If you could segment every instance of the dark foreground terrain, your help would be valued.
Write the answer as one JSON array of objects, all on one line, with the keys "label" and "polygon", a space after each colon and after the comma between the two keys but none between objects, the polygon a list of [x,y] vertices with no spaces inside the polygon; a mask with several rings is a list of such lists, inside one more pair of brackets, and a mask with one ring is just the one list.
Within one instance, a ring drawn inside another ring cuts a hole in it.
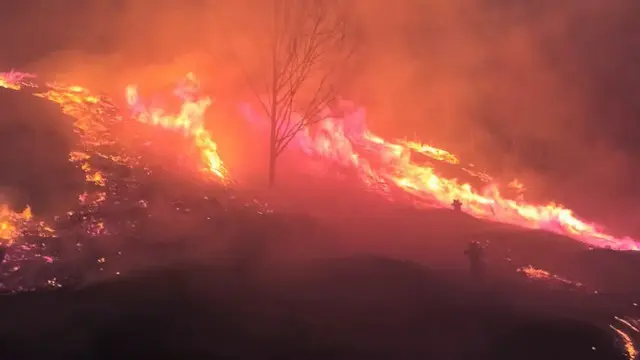
[{"label": "dark foreground terrain", "polygon": [[227,267],[185,265],[172,268],[151,270],[76,290],[62,290],[40,293],[28,293],[0,298],[2,313],[0,332],[2,359],[38,359],[45,358],[86,359],[132,359],[139,358],[172,359],[626,359],[614,335],[606,326],[606,314],[594,310],[579,319],[571,314],[524,304],[503,293],[510,292],[525,293],[527,297],[538,297],[547,303],[556,295],[530,285],[472,281],[465,273],[449,273],[430,271],[416,264],[375,257],[351,257],[341,259],[323,260],[267,272]]}]

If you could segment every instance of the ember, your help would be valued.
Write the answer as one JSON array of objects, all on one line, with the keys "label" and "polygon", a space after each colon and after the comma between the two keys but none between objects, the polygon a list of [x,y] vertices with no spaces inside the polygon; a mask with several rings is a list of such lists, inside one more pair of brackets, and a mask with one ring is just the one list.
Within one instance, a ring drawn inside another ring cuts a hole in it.
[{"label": "ember", "polygon": [[571,287],[578,288],[583,286],[583,284],[566,279],[558,275],[552,274],[551,272],[541,269],[536,268],[530,265],[523,267],[516,270],[520,273],[531,279],[548,281],[549,282],[554,282],[562,285]]},{"label": "ember", "polygon": [[[35,218],[28,206],[23,212],[13,212],[6,204],[0,207],[0,237],[3,246],[13,245],[7,248],[6,258],[0,270],[3,276],[0,285],[1,291],[23,291],[43,287],[59,287],[91,272],[88,266],[80,266],[81,272],[67,270],[69,261],[83,261],[60,258],[60,249],[67,247],[62,242],[75,244],[76,251],[85,253],[85,257],[96,257],[95,240],[114,235],[129,236],[140,227],[139,222],[149,217],[147,208],[148,200],[141,197],[140,180],[152,173],[140,155],[135,156],[121,145],[112,132],[114,127],[127,121],[108,99],[94,94],[80,86],[57,83],[36,83],[33,75],[16,72],[0,73],[0,87],[18,91],[28,89],[30,94],[59,104],[63,113],[69,116],[73,122],[73,131],[79,140],[76,147],[68,155],[68,160],[85,174],[85,191],[79,195],[76,207],[59,216],[50,224]],[[134,112],[134,118],[141,122],[184,131],[184,135],[191,139],[199,150],[208,172],[224,182],[229,179],[225,169],[216,152],[216,146],[208,132],[204,129],[202,115],[211,102],[208,98],[194,98],[195,84],[192,80],[176,91],[184,102],[180,113],[172,116],[157,107]],[[106,254],[100,253],[98,257],[99,272],[105,272]],[[44,241],[55,236],[61,236],[60,241]],[[109,265],[116,266],[117,261],[112,260]],[[121,268],[112,272],[119,275]],[[135,109],[144,109],[138,103]],[[119,257],[123,253],[119,251],[114,256]],[[132,218],[122,219],[134,213]]]},{"label": "ember", "polygon": [[10,210],[7,205],[2,205],[0,208],[0,239],[3,239],[6,243],[1,245],[11,245],[16,238],[21,235],[24,226],[32,219],[31,210],[28,206],[23,212],[17,213]]}]

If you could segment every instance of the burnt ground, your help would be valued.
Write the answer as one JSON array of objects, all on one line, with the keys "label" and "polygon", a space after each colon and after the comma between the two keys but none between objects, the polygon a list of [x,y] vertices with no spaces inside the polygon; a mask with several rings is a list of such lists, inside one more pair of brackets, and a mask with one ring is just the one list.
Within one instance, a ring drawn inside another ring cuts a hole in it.
[{"label": "burnt ground", "polygon": [[[103,238],[86,245],[91,250],[70,268],[84,277],[79,286],[0,296],[0,348],[2,359],[76,358],[81,359],[141,358],[172,359],[536,359],[624,359],[621,346],[608,326],[615,316],[637,316],[632,305],[640,297],[634,277],[640,265],[635,254],[589,250],[568,238],[480,221],[451,211],[419,211],[398,205],[390,205],[373,195],[359,194],[355,189],[306,181],[304,188],[276,194],[296,205],[288,212],[260,216],[249,209],[216,212],[213,221],[196,216],[205,209],[189,211],[201,197],[196,186],[164,179],[154,184],[151,215],[137,233]],[[33,208],[43,213],[77,197],[75,185],[61,191],[57,184],[72,184],[83,176],[66,166],[67,132],[55,121],[44,121],[56,108],[19,105],[20,98],[12,98],[2,106],[6,109],[29,109],[30,113],[3,122],[3,153],[24,146],[20,153],[32,163],[25,165],[11,156],[0,157],[2,166],[13,171],[0,178],[11,194],[28,202],[43,200]],[[515,272],[516,268],[530,264],[585,284],[581,289],[570,289],[527,280]],[[486,241],[489,272],[482,282],[470,277],[463,251],[470,240]],[[177,211],[173,200],[183,199]],[[108,260],[96,265],[96,257]],[[58,143],[47,142],[59,136]]]},{"label": "burnt ground", "polygon": [[525,289],[521,284],[502,285],[501,291],[471,283],[464,275],[431,271],[416,264],[375,257],[352,257],[340,259],[317,261],[286,275],[266,277],[208,265],[187,265],[149,271],[115,281],[92,285],[81,290],[23,294],[0,299],[4,315],[0,327],[4,359],[36,359],[48,357],[111,359],[153,357],[159,359],[191,358],[196,359],[423,359],[558,359],[565,358],[598,359],[624,359],[611,333],[591,321],[605,314],[593,312],[591,320],[520,304],[502,294],[506,285],[510,291],[523,291],[540,299],[555,296],[542,290]]},{"label": "burnt ground", "polygon": [[[330,233],[334,240],[348,242],[358,228],[341,229],[291,214],[257,218],[236,214],[234,220],[244,224],[223,250],[202,245],[216,237],[213,230],[170,242],[123,245],[125,255],[128,248],[145,249],[146,264],[136,253],[119,261],[138,260],[138,267],[121,274],[88,282],[80,287],[1,296],[0,340],[4,359],[36,359],[48,357],[113,359],[117,358],[200,359],[420,359],[424,358],[449,359],[625,359],[620,342],[608,327],[614,316],[636,315],[631,304],[637,294],[615,286],[593,295],[593,287],[572,289],[526,279],[491,259],[488,276],[481,281],[470,276],[461,253],[447,266],[407,260],[408,256],[383,252],[372,238],[372,249],[348,247],[328,249],[326,240]],[[618,265],[628,254],[586,251],[573,254],[575,259]],[[420,219],[448,220],[450,226],[470,221],[454,213],[425,212]],[[447,253],[433,244],[414,248],[414,255],[429,250]],[[124,265],[113,261],[105,265],[103,273],[112,273]],[[396,240],[395,246],[410,251],[410,242]],[[287,234],[307,233],[307,238],[296,236],[297,246]],[[544,239],[544,234],[532,233],[529,240]],[[504,247],[494,244],[487,251],[497,252]],[[81,270],[88,274],[101,271],[89,267]],[[587,281],[590,277],[586,274],[578,280]],[[529,246],[530,252],[535,253],[537,247]]]}]

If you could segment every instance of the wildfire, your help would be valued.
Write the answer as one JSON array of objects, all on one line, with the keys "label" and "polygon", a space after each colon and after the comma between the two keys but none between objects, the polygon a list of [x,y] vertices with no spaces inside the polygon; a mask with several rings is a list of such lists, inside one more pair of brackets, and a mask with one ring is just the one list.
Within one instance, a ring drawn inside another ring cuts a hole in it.
[{"label": "wildfire", "polygon": [[23,85],[23,81],[26,79],[33,78],[33,75],[14,71],[10,71],[8,72],[4,72],[0,73],[0,87],[1,87],[13,90],[20,90]]},{"label": "wildfire", "polygon": [[638,352],[632,339],[627,333],[617,327],[613,325],[608,325],[619,337],[624,349],[627,359],[631,360],[635,360],[638,356]]},{"label": "wildfire", "polygon": [[[109,189],[117,189],[109,184],[109,178],[101,169],[102,159],[131,168],[141,165],[140,158],[125,154],[110,131],[112,125],[123,120],[115,106],[106,98],[92,93],[84,87],[59,83],[33,83],[34,75],[13,71],[0,74],[0,87],[18,91],[30,87],[33,95],[58,104],[64,114],[68,115],[72,118],[74,131],[80,140],[77,148],[70,152],[68,160],[84,172],[88,190],[78,196],[78,204],[86,210],[94,209],[104,203],[109,195]],[[227,172],[217,152],[217,147],[211,136],[204,127],[204,113],[212,102],[211,98],[198,96],[199,84],[193,75],[189,74],[186,79],[175,92],[183,102],[180,113],[173,115],[157,107],[147,108],[140,103],[134,86],[127,87],[128,101],[134,111],[134,118],[141,122],[181,131],[193,140],[201,155],[203,161],[208,172],[225,181],[229,179]],[[39,233],[52,233],[52,229],[44,224],[33,221],[24,214],[11,212],[8,208],[3,209],[2,225],[0,237],[12,242],[26,226],[39,229]],[[89,235],[99,235],[107,233],[105,224],[88,216],[86,222],[96,222],[83,225]],[[76,211],[68,211],[66,216],[74,216]]]},{"label": "wildfire", "polygon": [[[103,173],[92,166],[91,161],[93,157],[101,157],[110,159],[119,164],[123,164],[125,158],[121,156],[113,156],[102,152],[102,148],[115,142],[108,134],[108,125],[104,121],[107,117],[102,116],[107,112],[113,110],[113,106],[102,98],[92,94],[86,89],[80,86],[51,83],[40,85],[28,81],[36,78],[33,75],[14,71],[0,74],[0,87],[16,90],[21,90],[26,87],[34,89],[32,94],[60,105],[62,112],[73,119],[74,131],[80,139],[79,144],[80,148],[69,153],[69,161],[77,165],[85,174],[87,184],[105,188],[107,180]],[[32,220],[30,207],[22,213],[13,213],[5,206],[2,211],[2,238],[10,238],[11,243],[26,230],[32,231],[43,237],[56,236],[53,228],[43,222]],[[104,192],[100,192],[97,196],[80,195],[79,200],[80,205],[96,205],[102,202],[106,196]],[[90,197],[95,204],[85,203]],[[116,115],[112,121],[120,120]],[[69,210],[68,215],[75,213]]]},{"label": "wildfire", "polygon": [[[367,130],[364,110],[356,109],[342,118],[327,116],[312,129],[305,127],[292,144],[306,153],[356,169],[364,183],[390,195],[392,189],[399,189],[415,198],[421,207],[449,207],[454,200],[461,201],[466,212],[476,217],[528,228],[542,229],[566,235],[594,246],[615,248],[621,250],[640,250],[640,246],[632,238],[617,238],[605,232],[599,225],[580,219],[569,209],[554,203],[539,205],[525,202],[522,196],[525,186],[516,180],[508,186],[518,194],[516,199],[506,198],[491,177],[469,165],[463,166],[454,154],[434,146],[407,141],[388,141]],[[183,101],[178,113],[171,113],[162,108],[143,103],[134,84],[126,88],[126,99],[136,121],[181,132],[192,140],[200,155],[204,170],[225,182],[229,180],[227,169],[218,154],[216,144],[204,125],[204,114],[212,103],[212,98],[199,95],[199,83],[193,74],[189,74],[174,92]],[[107,181],[102,173],[91,166],[91,156],[101,156],[120,163],[130,161],[129,167],[136,162],[121,154],[109,155],[100,152],[104,145],[117,143],[108,135],[108,123],[95,121],[112,108],[103,98],[93,95],[82,87],[57,84],[45,84],[46,91],[34,94],[60,104],[63,112],[74,117],[76,133],[81,137],[85,155],[71,154],[70,160],[79,164],[86,175],[87,182],[104,187]],[[412,158],[412,154],[421,154],[457,167],[488,184],[481,191],[466,183],[442,176],[430,165],[420,164]],[[35,86],[25,81],[33,76],[15,72],[0,74],[0,86],[16,90],[26,86]],[[109,117],[115,121],[123,120],[118,115]]]},{"label": "wildfire", "polygon": [[428,156],[438,160],[446,162],[452,164],[459,164],[460,160],[456,156],[445,150],[431,146],[429,145],[411,141],[405,141],[400,143],[410,149],[414,151]]},{"label": "wildfire", "polygon": [[[617,238],[604,232],[598,225],[579,219],[571,210],[555,204],[537,205],[525,202],[522,196],[525,186],[515,179],[507,186],[517,192],[517,200],[505,198],[491,177],[469,165],[464,166],[454,154],[434,146],[408,141],[387,141],[368,130],[364,121],[364,111],[358,109],[342,119],[328,116],[313,129],[305,127],[292,144],[306,153],[355,169],[364,183],[391,196],[394,188],[414,196],[422,206],[449,207],[454,200],[462,201],[465,211],[476,217],[530,228],[543,229],[566,235],[595,246],[619,249],[640,250],[640,245],[631,238]],[[113,179],[100,169],[100,163],[94,160],[106,159],[114,163],[131,167],[140,165],[139,159],[114,149],[117,141],[109,132],[110,125],[123,119],[107,99],[97,96],[80,86],[49,83],[39,86],[28,81],[35,76],[14,71],[0,74],[0,87],[18,91],[26,87],[36,89],[33,95],[59,104],[63,113],[73,118],[75,132],[80,139],[79,147],[70,152],[68,159],[85,173],[86,191],[78,196],[78,204],[84,209],[94,209],[104,203],[118,186],[111,186]],[[204,114],[212,103],[212,98],[199,96],[199,84],[193,74],[188,74],[185,82],[180,83],[174,94],[182,100],[179,112],[172,114],[159,107],[146,105],[140,99],[136,85],[126,87],[126,99],[136,121],[180,132],[192,140],[199,153],[205,171],[226,183],[231,179],[217,151],[217,146],[204,124]],[[9,246],[25,234],[35,233],[41,237],[56,236],[54,229],[45,223],[34,219],[29,206],[20,212],[12,211],[8,205],[0,203],[0,245]],[[488,184],[481,192],[466,184],[439,175],[433,167],[420,164],[411,157],[416,153],[455,166]],[[67,211],[67,217],[79,215],[86,233],[92,236],[110,235],[109,226],[98,217]],[[540,269],[529,266],[517,270],[529,278],[551,280],[573,286],[583,286]],[[619,335],[629,359],[636,359],[638,354],[631,337],[618,325],[610,327]],[[616,319],[629,329],[638,332],[637,328],[625,320]],[[54,278],[48,281],[50,286],[59,286]],[[96,260],[101,264],[107,262],[103,256]],[[140,199],[139,207],[146,207],[147,203]]]},{"label": "wildfire", "polygon": [[[430,207],[450,207],[454,200],[461,201],[466,212],[476,217],[498,222],[511,224],[527,228],[542,229],[565,235],[594,246],[615,248],[621,250],[640,250],[639,244],[631,238],[617,238],[604,232],[600,226],[580,219],[569,209],[554,203],[543,205],[537,205],[525,202],[521,195],[524,185],[517,181],[511,182],[510,187],[518,192],[518,199],[508,199],[502,195],[498,186],[487,174],[466,167],[461,169],[489,183],[484,189],[478,191],[469,184],[440,176],[433,167],[419,164],[412,159],[412,153],[417,152],[437,160],[452,164],[460,164],[458,158],[445,150],[413,142],[401,141],[387,141],[368,130],[365,124],[365,112],[361,109],[356,109],[342,118],[323,116],[324,120],[310,128],[303,129],[293,143],[305,153],[357,169],[363,181],[387,192],[392,188],[398,188],[415,197],[421,206]],[[250,119],[254,124],[256,119]]]},{"label": "wildfire", "polygon": [[518,272],[528,277],[528,278],[540,280],[553,281],[566,285],[570,285],[576,287],[582,287],[583,284],[569,280],[560,276],[553,274],[550,272],[542,269],[536,268],[531,265],[529,265],[517,269],[517,273]]},{"label": "wildfire", "polygon": [[80,168],[85,174],[85,181],[88,183],[92,183],[98,186],[102,187],[106,186],[106,180],[103,174],[99,171],[94,170],[91,165],[90,160],[91,156],[83,152],[74,151],[69,154],[69,161],[73,163],[80,164]]},{"label": "wildfire", "polygon": [[6,205],[0,205],[0,244],[5,245],[10,245],[14,242],[16,238],[20,236],[26,225],[32,218],[31,207],[27,207],[23,212],[14,212]]},{"label": "wildfire", "polygon": [[163,109],[158,107],[146,106],[142,103],[135,85],[131,85],[126,88],[126,99],[134,114],[133,115],[138,121],[176,131],[181,131],[187,136],[191,137],[199,150],[205,170],[213,174],[222,180],[228,180],[228,173],[217,151],[217,145],[213,140],[210,133],[206,130],[204,122],[204,114],[212,103],[212,99],[208,97],[202,97],[198,95],[199,83],[194,74],[190,73],[186,75],[186,81],[179,85],[174,94],[183,100],[180,110],[177,114],[169,114]]},{"label": "wildfire", "polygon": [[8,205],[4,204],[0,206],[0,245],[4,246],[8,246],[14,243],[18,238],[26,233],[33,234],[42,237],[55,237],[55,230],[42,221],[36,221],[33,217],[31,209],[28,205],[22,212],[17,212],[10,209]]}]

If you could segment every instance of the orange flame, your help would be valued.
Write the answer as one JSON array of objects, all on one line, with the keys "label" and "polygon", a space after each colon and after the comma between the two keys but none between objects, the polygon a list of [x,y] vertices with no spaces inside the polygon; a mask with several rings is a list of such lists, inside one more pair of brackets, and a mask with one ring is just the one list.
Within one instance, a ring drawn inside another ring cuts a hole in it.
[{"label": "orange flame", "polygon": [[452,164],[459,164],[460,160],[456,156],[445,150],[431,146],[429,145],[411,141],[405,141],[401,142],[405,147],[414,151],[428,156],[433,158],[437,160],[443,161]]},{"label": "orange flame", "polygon": [[148,108],[141,103],[136,86],[132,84],[126,88],[126,100],[134,112],[134,117],[141,122],[173,130],[183,131],[185,135],[191,137],[199,151],[206,170],[212,173],[222,180],[228,180],[228,174],[225,166],[218,154],[216,144],[212,139],[211,135],[206,129],[204,123],[204,114],[212,103],[212,98],[198,96],[199,84],[193,73],[189,73],[186,78],[186,82],[176,90],[176,95],[184,100],[178,114],[167,114],[164,109],[153,107]]},{"label": "orange flame", "polygon": [[12,70],[8,72],[0,72],[0,87],[6,88],[12,90],[19,90],[22,88],[24,79],[33,78],[34,76],[30,74],[18,72]]},{"label": "orange flame", "polygon": [[619,337],[623,345],[627,359],[631,360],[635,360],[638,356],[638,352],[632,339],[628,334],[617,327],[612,325],[608,325]]},{"label": "orange flame", "polygon": [[15,239],[21,235],[27,224],[32,218],[31,208],[27,207],[23,212],[14,212],[6,205],[0,205],[0,244],[5,243],[2,245],[11,245],[15,240]]},{"label": "orange flame", "polygon": [[[305,128],[297,137],[296,142],[300,149],[357,169],[366,184],[383,186],[387,191],[392,187],[397,187],[414,196],[424,206],[448,207],[455,200],[462,201],[465,211],[476,217],[536,229],[543,229],[565,235],[595,246],[619,249],[640,250],[639,244],[631,238],[618,238],[604,232],[600,226],[580,219],[569,209],[554,203],[539,205],[527,203],[520,196],[517,200],[505,198],[491,177],[468,166],[461,169],[489,183],[481,192],[466,183],[440,176],[433,167],[421,165],[412,160],[411,153],[421,153],[434,159],[456,165],[460,164],[459,158],[445,150],[428,145],[404,141],[388,141],[370,132],[364,124],[364,111],[356,108],[353,113],[343,119],[328,116],[317,125],[317,131],[312,134],[311,129]],[[198,96],[199,84],[193,74],[188,74],[185,83],[178,87],[176,94],[184,101],[178,114],[168,114],[163,109],[143,106],[135,86],[129,86],[126,91],[127,101],[138,121],[176,130],[180,130],[193,139],[200,152],[206,170],[223,180],[228,180],[227,171],[217,152],[217,147],[210,134],[204,127],[204,113],[212,102],[211,98]],[[85,144],[100,144],[104,142],[96,128],[102,126],[89,121],[95,114],[78,105],[96,104],[100,100],[81,87],[47,84],[48,91],[38,95],[60,104],[64,112],[76,118],[76,128],[82,133]],[[0,74],[0,86],[17,90],[26,85],[25,80],[30,75],[14,72]],[[104,179],[94,173],[83,163],[83,169],[88,175],[87,180],[99,183]],[[525,187],[517,181],[510,186],[520,191]]]},{"label": "orange flame", "polygon": [[571,285],[577,287],[582,287],[583,284],[573,281],[567,279],[558,275],[553,274],[549,271],[533,267],[532,265],[517,268],[517,272],[521,273],[528,277],[528,278],[542,280],[550,281],[554,281],[568,285]]},{"label": "orange flame", "polygon": [[[74,85],[69,86],[55,83],[49,83],[44,86],[45,91],[32,93],[34,96],[43,98],[53,102],[59,104],[63,113],[71,116],[74,120],[74,131],[81,137],[81,145],[85,148],[95,148],[108,142],[103,135],[106,128],[95,118],[104,111],[104,107],[96,106],[101,102],[100,98],[90,93],[87,89]],[[34,221],[31,217],[30,208],[19,214],[10,212],[6,206],[2,210],[1,238],[9,238],[11,243],[26,229],[37,232],[39,236],[48,237],[55,236],[55,231],[43,222]],[[73,163],[77,163],[85,174],[86,181],[101,187],[106,186],[106,179],[102,173],[92,168],[89,162],[90,156],[83,152],[74,151],[69,154],[69,160]],[[38,85],[26,82],[29,79],[36,78],[32,75],[13,71],[6,73],[0,73],[0,86],[13,90],[20,90],[26,87],[38,89]],[[107,155],[97,154],[101,156]]]},{"label": "orange flame", "polygon": [[[631,238],[617,238],[604,232],[598,225],[581,220],[569,209],[557,204],[535,205],[524,201],[521,197],[516,200],[503,197],[497,184],[493,183],[488,175],[465,168],[461,169],[490,183],[481,191],[476,190],[469,184],[440,176],[433,167],[419,164],[412,160],[412,152],[417,152],[450,164],[459,164],[458,158],[445,150],[412,142],[400,141],[388,141],[370,132],[364,124],[365,117],[363,109],[356,109],[342,118],[333,117],[329,114],[322,114],[324,120],[316,124],[313,129],[305,128],[298,135],[294,143],[306,153],[320,156],[347,166],[356,168],[364,182],[380,188],[379,184],[384,184],[387,192],[392,187],[396,187],[414,196],[425,207],[449,207],[455,199],[463,203],[465,211],[476,217],[498,222],[507,223],[527,228],[542,229],[566,235],[594,246],[630,250],[640,250],[639,244]],[[515,180],[510,186],[520,191],[524,190],[524,185]]]}]

